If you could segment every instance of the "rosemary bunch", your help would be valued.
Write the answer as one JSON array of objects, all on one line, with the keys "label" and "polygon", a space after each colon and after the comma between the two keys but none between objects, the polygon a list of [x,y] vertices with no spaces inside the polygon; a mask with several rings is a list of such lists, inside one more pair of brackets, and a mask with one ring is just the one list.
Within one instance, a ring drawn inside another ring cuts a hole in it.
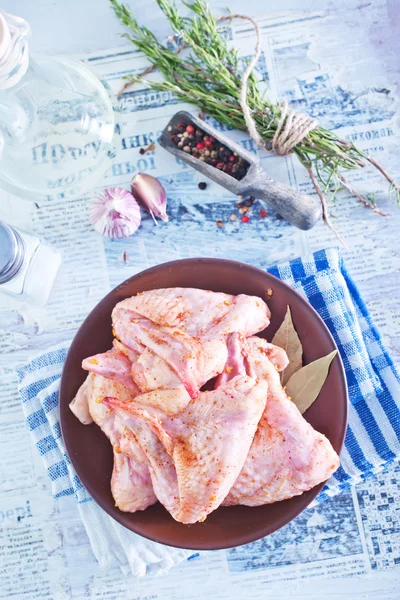
[{"label": "rosemary bunch", "polygon": [[[215,17],[204,0],[195,0],[191,3],[183,2],[193,13],[191,17],[181,17],[172,0],[156,0],[159,6],[169,20],[177,47],[175,51],[160,42],[150,30],[139,25],[131,11],[117,0],[110,0],[116,15],[131,32],[124,34],[149,60],[152,65],[139,75],[130,75],[122,91],[139,81],[156,91],[170,91],[180,100],[193,104],[222,123],[240,130],[248,130],[239,99],[244,67],[236,49],[229,48],[221,23],[230,20],[233,16]],[[329,218],[324,193],[334,194],[341,188],[346,188],[366,206],[378,213],[383,214],[375,204],[360,194],[348,184],[342,173],[365,166],[369,161],[390,182],[390,191],[395,193],[397,200],[400,204],[400,188],[384,168],[352,143],[340,138],[334,133],[319,125],[305,136],[302,142],[293,148],[293,152],[307,170],[324,207],[324,219],[329,226]],[[270,149],[280,120],[282,108],[280,104],[273,104],[260,89],[253,70],[248,79],[246,100],[257,130],[267,149]],[[157,69],[163,75],[163,81],[155,83],[141,78]]]}]

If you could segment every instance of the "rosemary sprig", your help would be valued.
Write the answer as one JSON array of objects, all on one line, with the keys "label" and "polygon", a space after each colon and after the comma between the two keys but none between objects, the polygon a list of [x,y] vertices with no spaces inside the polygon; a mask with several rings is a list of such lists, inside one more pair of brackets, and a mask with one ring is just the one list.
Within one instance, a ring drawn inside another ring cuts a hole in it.
[{"label": "rosemary sprig", "polygon": [[[215,18],[205,0],[182,1],[193,13],[193,17],[182,17],[171,0],[156,0],[159,6],[169,20],[177,46],[176,52],[161,43],[150,30],[139,25],[131,11],[117,0],[110,0],[116,15],[131,32],[124,35],[148,58],[152,66],[139,75],[128,76],[124,90],[138,81],[156,91],[169,91],[182,101],[196,105],[204,112],[230,127],[246,131],[246,123],[239,101],[242,75],[245,67],[236,50],[229,48],[221,23],[232,18],[228,16]],[[340,188],[345,188],[365,205],[379,214],[384,215],[375,205],[361,195],[348,184],[342,173],[365,166],[367,162],[373,165],[390,182],[390,195],[394,194],[400,206],[400,187],[380,164],[352,143],[340,138],[333,132],[318,125],[292,150],[308,172],[315,189],[323,204],[324,220],[329,224],[328,211],[324,194],[328,193],[333,197]],[[272,147],[272,143],[281,115],[281,105],[271,103],[260,89],[254,70],[248,79],[247,102],[259,133],[267,149]],[[163,75],[163,81],[149,81],[141,78],[156,69]]]}]

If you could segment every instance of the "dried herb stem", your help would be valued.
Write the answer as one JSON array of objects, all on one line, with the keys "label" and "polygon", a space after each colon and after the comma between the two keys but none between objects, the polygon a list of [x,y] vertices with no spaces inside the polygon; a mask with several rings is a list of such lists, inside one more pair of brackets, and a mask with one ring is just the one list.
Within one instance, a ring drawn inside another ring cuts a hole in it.
[{"label": "dried herb stem", "polygon": [[372,210],[381,216],[388,216],[383,212],[366,198],[362,195],[357,192],[346,180],[341,174],[337,177],[342,184],[352,195],[356,196],[365,207]]}]

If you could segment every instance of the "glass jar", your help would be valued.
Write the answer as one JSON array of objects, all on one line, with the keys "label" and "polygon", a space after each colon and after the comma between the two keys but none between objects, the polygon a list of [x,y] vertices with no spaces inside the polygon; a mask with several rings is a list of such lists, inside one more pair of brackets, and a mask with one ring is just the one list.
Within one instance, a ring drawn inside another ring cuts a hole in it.
[{"label": "glass jar", "polygon": [[79,197],[91,188],[104,173],[111,161],[108,155],[111,148],[114,126],[114,117],[110,99],[103,85],[84,64],[64,57],[43,56],[33,59],[29,56],[27,38],[30,26],[22,19],[0,12],[0,186],[21,197],[36,200]]},{"label": "glass jar", "polygon": [[0,292],[40,306],[46,305],[61,263],[61,255],[57,250],[35,235],[31,233],[10,226],[0,220]]}]

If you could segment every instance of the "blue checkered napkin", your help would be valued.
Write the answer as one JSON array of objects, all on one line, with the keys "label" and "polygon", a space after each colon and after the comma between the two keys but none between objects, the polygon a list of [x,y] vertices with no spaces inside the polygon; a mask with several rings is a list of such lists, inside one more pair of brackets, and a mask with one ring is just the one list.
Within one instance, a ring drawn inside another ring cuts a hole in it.
[{"label": "blue checkered napkin", "polygon": [[164,546],[150,541],[127,530],[112,519],[94,502],[78,478],[67,456],[60,431],[58,403],[58,393],[61,374],[69,344],[64,344],[47,351],[34,359],[27,365],[18,370],[20,381],[19,389],[27,424],[34,442],[44,462],[47,473],[52,483],[52,491],[55,498],[66,496],[75,495],[80,516],[89,538],[92,549],[100,565],[106,569],[119,566],[124,574],[132,573],[135,577],[150,574],[157,575],[168,571],[171,567],[185,559],[194,557],[193,552]]},{"label": "blue checkered napkin", "polygon": [[288,283],[306,298],[323,319],[334,338],[342,358],[345,369],[349,392],[349,422],[344,448],[341,454],[341,467],[330,479],[317,500],[321,500],[328,495],[332,495],[380,470],[400,457],[400,378],[362,299],[353,281],[346,270],[338,249],[333,248],[316,252],[308,259],[296,259],[270,269],[269,272]]},{"label": "blue checkered napkin", "polygon": [[28,427],[37,448],[44,461],[48,476],[52,483],[52,491],[55,498],[75,494],[78,502],[82,503],[91,499],[75,473],[67,455],[62,440],[59,420],[58,399],[58,392],[61,373],[68,349],[64,343],[35,358],[27,365],[18,370],[20,381],[20,393]]}]

